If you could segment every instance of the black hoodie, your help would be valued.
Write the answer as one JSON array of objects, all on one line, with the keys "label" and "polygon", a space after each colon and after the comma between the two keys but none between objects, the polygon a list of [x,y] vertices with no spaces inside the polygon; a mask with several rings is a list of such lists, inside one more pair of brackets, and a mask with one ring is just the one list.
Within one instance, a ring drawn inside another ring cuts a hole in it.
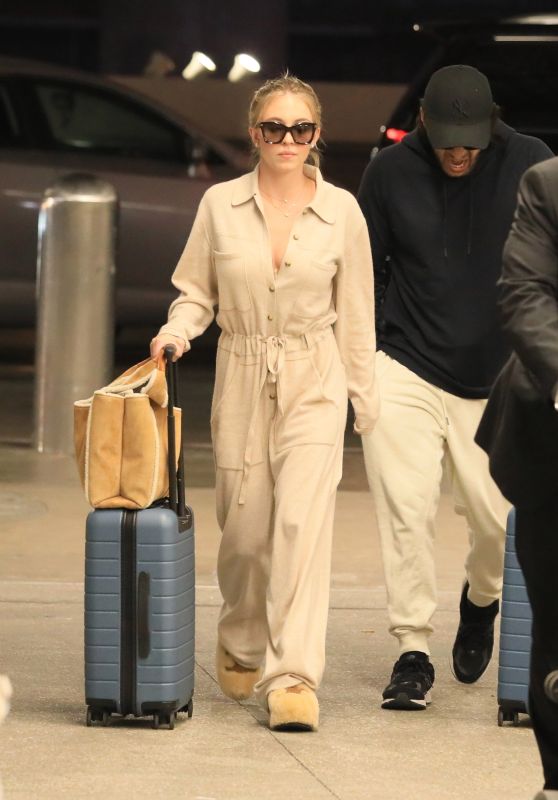
[{"label": "black hoodie", "polygon": [[369,164],[363,176],[359,192],[359,202],[368,224],[374,261],[378,347],[428,382],[460,397],[469,398],[487,398],[492,383],[510,352],[499,326],[496,304],[496,284],[501,272],[502,250],[513,219],[519,181],[524,171],[533,164],[551,157],[552,153],[541,140],[520,134],[498,121],[491,144],[479,156],[471,173],[461,177],[449,177],[443,172],[423,130],[414,130],[400,143],[381,151]]}]

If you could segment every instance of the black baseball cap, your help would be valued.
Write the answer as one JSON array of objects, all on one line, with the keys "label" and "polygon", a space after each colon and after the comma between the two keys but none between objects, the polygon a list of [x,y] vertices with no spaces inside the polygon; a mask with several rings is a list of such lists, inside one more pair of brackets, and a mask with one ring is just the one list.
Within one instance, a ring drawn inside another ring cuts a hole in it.
[{"label": "black baseball cap", "polygon": [[438,149],[457,147],[468,147],[482,149],[488,147],[491,138],[494,103],[489,82],[485,75],[473,67],[465,65],[452,65],[440,69],[432,75],[427,85],[421,105],[424,117],[424,125],[430,142],[433,148]]}]

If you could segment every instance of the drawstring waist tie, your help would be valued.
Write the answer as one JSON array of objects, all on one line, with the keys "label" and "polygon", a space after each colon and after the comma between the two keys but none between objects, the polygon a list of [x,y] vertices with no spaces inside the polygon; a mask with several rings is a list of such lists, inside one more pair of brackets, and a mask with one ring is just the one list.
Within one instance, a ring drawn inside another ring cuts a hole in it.
[{"label": "drawstring waist tie", "polygon": [[260,379],[250,418],[243,461],[243,475],[240,488],[238,503],[245,504],[246,487],[255,437],[259,400],[266,383],[275,386],[279,412],[283,414],[282,390],[280,377],[282,373],[286,359],[291,360],[310,357],[313,368],[319,378],[319,373],[312,358],[311,350],[317,342],[329,335],[333,336],[332,327],[327,327],[298,336],[276,335],[265,337],[260,335],[246,336],[239,334],[222,332],[219,339],[218,348],[241,357],[240,365],[249,365],[260,364]]}]

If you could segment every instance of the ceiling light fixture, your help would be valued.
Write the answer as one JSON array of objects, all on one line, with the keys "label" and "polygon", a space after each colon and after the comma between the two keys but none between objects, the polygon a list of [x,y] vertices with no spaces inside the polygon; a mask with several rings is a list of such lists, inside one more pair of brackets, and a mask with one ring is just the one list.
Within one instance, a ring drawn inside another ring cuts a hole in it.
[{"label": "ceiling light fixture", "polygon": [[246,53],[242,53],[236,55],[232,66],[228,74],[228,80],[232,82],[236,82],[244,78],[250,74],[257,74],[260,70],[260,63],[252,56]]},{"label": "ceiling light fixture", "polygon": [[192,55],[191,60],[182,71],[182,75],[186,80],[191,80],[207,72],[213,72],[216,70],[216,66],[212,59],[204,53],[196,50]]}]

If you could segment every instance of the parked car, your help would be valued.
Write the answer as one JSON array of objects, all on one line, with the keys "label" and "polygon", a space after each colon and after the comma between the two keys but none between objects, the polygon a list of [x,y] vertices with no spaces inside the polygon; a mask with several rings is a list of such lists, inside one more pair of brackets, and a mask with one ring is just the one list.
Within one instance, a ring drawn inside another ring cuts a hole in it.
[{"label": "parked car", "polygon": [[247,154],[197,130],[193,124],[135,93],[102,78],[72,70],[15,59],[0,58],[0,326],[7,327],[34,325],[38,211],[44,191],[61,176],[75,171],[90,173],[115,185],[120,201],[116,288],[116,312],[118,325],[160,325],[174,293],[169,279],[185,242],[202,195],[212,183],[235,177],[248,168]]},{"label": "parked car", "polygon": [[558,72],[558,15],[536,14],[514,18],[416,24],[414,29],[417,36],[426,37],[431,43],[431,52],[387,122],[381,126],[378,139],[374,143],[372,156],[380,149],[401,140],[415,125],[420,101],[429,78],[434,71],[449,64],[470,64],[486,74],[492,86],[494,100],[500,106],[502,119],[517,130],[543,139],[554,152],[558,152],[558,106],[555,99],[554,77]]}]

